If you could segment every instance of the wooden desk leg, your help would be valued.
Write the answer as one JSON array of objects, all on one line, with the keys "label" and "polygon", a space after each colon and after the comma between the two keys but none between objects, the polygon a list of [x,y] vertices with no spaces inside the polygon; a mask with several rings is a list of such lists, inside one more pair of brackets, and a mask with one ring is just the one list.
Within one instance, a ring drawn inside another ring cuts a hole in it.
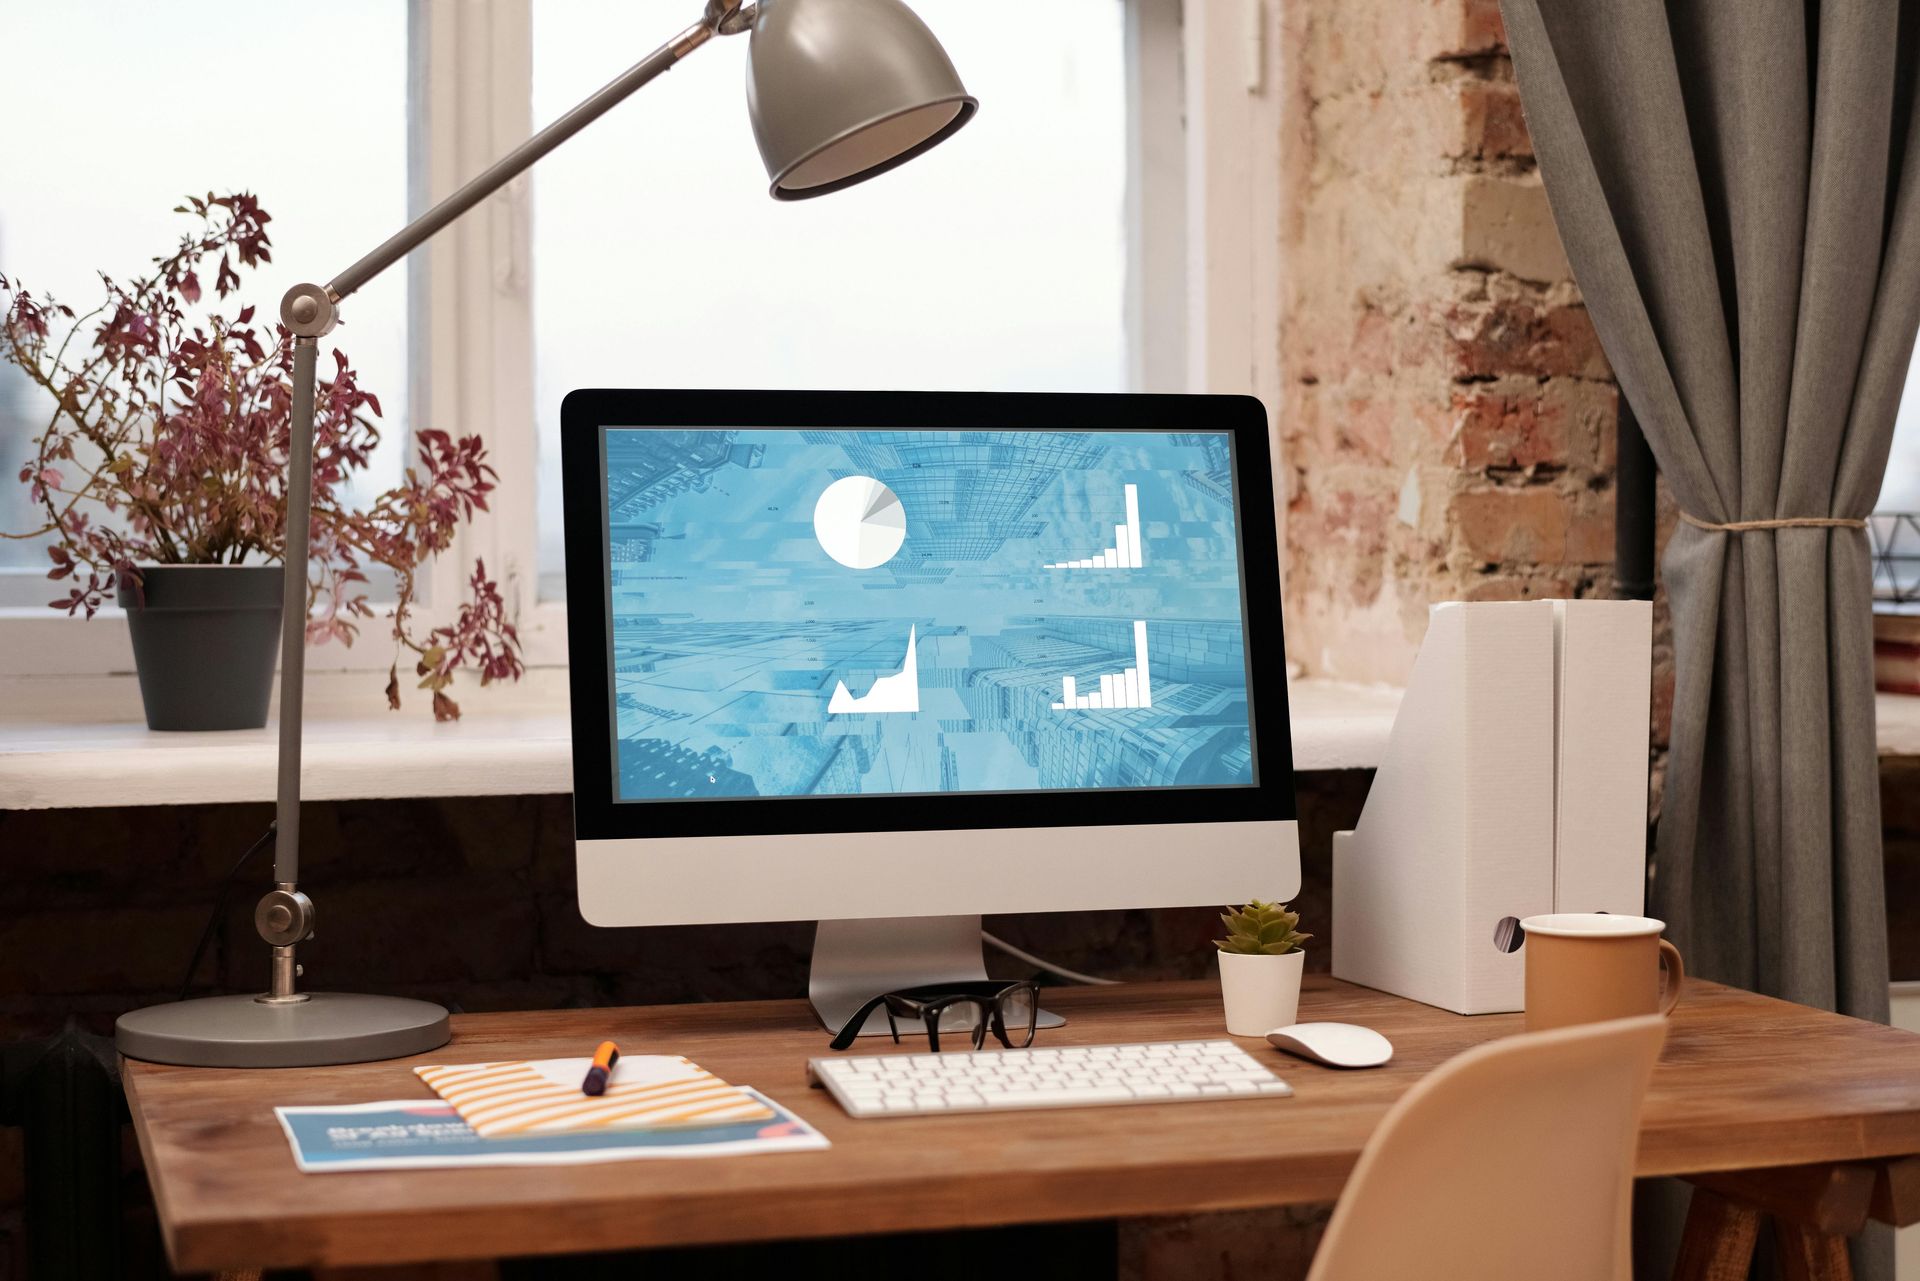
[{"label": "wooden desk leg", "polygon": [[1904,1227],[1920,1221],[1920,1157],[1905,1157],[1875,1163],[1876,1181],[1871,1197],[1870,1212],[1873,1218],[1896,1227]]},{"label": "wooden desk leg", "polygon": [[1775,1238],[1779,1254],[1781,1281],[1853,1281],[1847,1239],[1775,1219]]},{"label": "wooden desk leg", "polygon": [[224,1270],[215,1274],[215,1281],[261,1281],[262,1275],[262,1269],[239,1269],[237,1270]]},{"label": "wooden desk leg", "polygon": [[1704,1187],[1694,1187],[1679,1252],[1673,1273],[1673,1281],[1747,1281],[1763,1214],[1758,1208],[1723,1196]]}]

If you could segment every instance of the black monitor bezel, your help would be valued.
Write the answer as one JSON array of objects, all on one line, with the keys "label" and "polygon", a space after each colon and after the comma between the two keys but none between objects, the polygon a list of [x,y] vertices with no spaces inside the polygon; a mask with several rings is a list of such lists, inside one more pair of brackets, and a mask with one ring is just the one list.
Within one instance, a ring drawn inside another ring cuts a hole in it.
[{"label": "black monitor bezel", "polygon": [[[1085,393],[762,391],[582,389],[568,394],[561,405],[561,443],[576,837],[580,840],[1050,827],[1292,820],[1295,806],[1275,525],[1271,467],[1265,406],[1248,396]],[[1256,784],[1250,787],[1103,789],[1100,817],[1060,803],[1060,792],[986,793],[616,801],[607,710],[612,697],[607,618],[607,566],[601,440],[602,428],[667,428],[1013,430],[1225,430],[1233,437],[1249,659],[1249,714],[1253,732]]]}]

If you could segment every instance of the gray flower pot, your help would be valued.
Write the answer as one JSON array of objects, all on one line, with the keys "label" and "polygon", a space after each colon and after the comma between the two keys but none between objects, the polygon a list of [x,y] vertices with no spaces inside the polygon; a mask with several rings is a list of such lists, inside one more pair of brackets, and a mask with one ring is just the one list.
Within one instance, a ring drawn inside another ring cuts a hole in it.
[{"label": "gray flower pot", "polygon": [[146,719],[151,730],[192,731],[260,728],[266,724],[276,664],[282,608],[282,566],[153,565],[140,567],[143,583],[138,591],[128,582],[119,584],[118,601],[126,611]]}]

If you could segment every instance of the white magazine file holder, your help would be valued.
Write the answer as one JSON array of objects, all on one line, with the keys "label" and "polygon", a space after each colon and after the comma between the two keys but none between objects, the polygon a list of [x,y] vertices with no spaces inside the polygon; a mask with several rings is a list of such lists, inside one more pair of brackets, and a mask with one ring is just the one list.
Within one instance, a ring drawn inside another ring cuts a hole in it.
[{"label": "white magazine file holder", "polygon": [[1332,968],[1337,977],[1464,1014],[1518,1011],[1523,1007],[1524,952],[1503,949],[1503,920],[1559,910],[1640,913],[1643,903],[1651,608],[1644,602],[1539,601],[1437,604],[1383,758],[1356,829],[1333,837]]}]

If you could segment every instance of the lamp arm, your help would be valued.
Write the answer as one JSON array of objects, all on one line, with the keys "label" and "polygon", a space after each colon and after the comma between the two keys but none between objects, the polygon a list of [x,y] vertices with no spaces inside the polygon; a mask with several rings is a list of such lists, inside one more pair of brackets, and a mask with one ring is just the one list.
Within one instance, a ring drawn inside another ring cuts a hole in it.
[{"label": "lamp arm", "polygon": [[694,24],[522,143],[330,281],[327,289],[336,302],[350,295],[478,203],[501,188],[576,133],[709,40],[716,32],[705,21]]},{"label": "lamp arm", "polygon": [[293,946],[312,934],[313,904],[297,890],[303,683],[311,506],[317,343],[337,322],[337,305],[632,93],[671,68],[717,34],[743,31],[753,7],[738,0],[709,0],[703,18],[534,135],[335,277],[328,285],[297,284],[283,297],[280,317],[294,337],[294,351],[285,537],[274,888],[256,909],[256,929],[275,950],[269,1000],[295,1001]]}]

